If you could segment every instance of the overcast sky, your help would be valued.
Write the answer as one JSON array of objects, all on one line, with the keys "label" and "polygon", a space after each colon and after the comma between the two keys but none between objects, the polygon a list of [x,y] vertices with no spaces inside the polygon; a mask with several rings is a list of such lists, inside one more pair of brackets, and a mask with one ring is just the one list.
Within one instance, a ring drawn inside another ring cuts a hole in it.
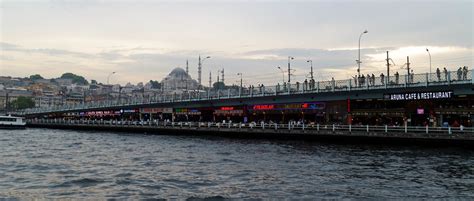
[{"label": "overcast sky", "polygon": [[189,59],[191,77],[197,79],[197,59],[199,54],[212,57],[203,63],[203,84],[207,85],[210,71],[215,82],[217,69],[225,68],[227,84],[235,84],[238,78],[237,73],[243,72],[245,83],[259,83],[272,84],[282,80],[282,75],[277,66],[287,67],[287,56],[293,56],[292,67],[296,68],[294,79],[303,81],[309,72],[309,64],[305,61],[312,58],[317,80],[324,80],[349,78],[355,74],[359,35],[367,28],[368,33],[363,35],[361,45],[362,73],[379,74],[386,71],[385,63],[386,51],[390,51],[391,57],[395,63],[392,72],[406,73],[403,67],[408,55],[415,73],[429,72],[429,58],[425,48],[431,50],[433,70],[447,66],[451,71],[466,65],[472,69],[474,55],[473,46],[473,0],[431,1],[221,1],[123,1],[76,0],[26,1],[0,0],[0,52],[0,75],[5,75],[25,77],[37,73],[49,78],[60,76],[63,72],[71,72],[105,83],[109,72],[118,72],[110,78],[110,83],[145,82],[151,79],[159,81],[175,67],[185,67],[186,60]]}]

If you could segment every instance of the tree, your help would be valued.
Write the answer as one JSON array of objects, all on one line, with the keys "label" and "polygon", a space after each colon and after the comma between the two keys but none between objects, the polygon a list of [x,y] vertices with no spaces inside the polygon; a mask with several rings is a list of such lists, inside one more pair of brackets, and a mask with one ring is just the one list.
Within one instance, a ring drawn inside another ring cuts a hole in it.
[{"label": "tree", "polygon": [[30,75],[29,79],[30,78],[32,80],[44,79],[41,75],[37,74],[33,74],[35,75]]},{"label": "tree", "polygon": [[160,89],[161,87],[161,83],[159,83],[159,82],[155,80],[156,81],[151,80],[149,81],[152,86],[151,88],[156,89]]},{"label": "tree", "polygon": [[98,84],[96,80],[91,80],[91,84],[93,84],[97,85]]},{"label": "tree", "polygon": [[11,107],[15,109],[22,109],[31,108],[35,106],[35,103],[32,98],[29,97],[19,96],[17,99],[11,102]]},{"label": "tree", "polygon": [[85,85],[89,84],[87,80],[82,76],[76,75],[72,73],[65,73],[59,78],[66,79],[72,79],[72,83],[77,84]]}]

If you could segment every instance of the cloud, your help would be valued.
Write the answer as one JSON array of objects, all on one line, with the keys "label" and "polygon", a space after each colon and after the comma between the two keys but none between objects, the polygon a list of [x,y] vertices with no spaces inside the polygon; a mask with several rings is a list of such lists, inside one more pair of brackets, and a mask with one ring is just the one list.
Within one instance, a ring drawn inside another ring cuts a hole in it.
[{"label": "cloud", "polygon": [[0,50],[5,51],[14,51],[20,48],[19,47],[19,46],[14,44],[2,42],[0,42]]},{"label": "cloud", "polygon": [[[16,44],[1,42],[2,54],[0,58],[4,67],[1,73],[23,77],[33,73],[41,73],[49,77],[56,77],[66,71],[70,71],[80,73],[88,78],[104,82],[107,75],[114,70],[118,73],[109,80],[114,83],[141,82],[149,80],[160,80],[176,67],[184,68],[187,60],[189,60],[190,75],[197,80],[198,55],[206,56],[210,54],[211,58],[203,62],[203,83],[207,83],[209,71],[214,75],[218,69],[226,68],[226,83],[235,84],[240,78],[237,73],[244,73],[244,83],[248,84],[263,83],[267,85],[273,84],[287,78],[286,74],[277,69],[277,65],[286,70],[287,66],[287,58],[290,54],[295,58],[291,63],[291,68],[295,70],[292,79],[302,81],[308,78],[310,67],[306,60],[313,59],[314,74],[317,80],[346,79],[356,74],[356,61],[359,50],[351,47],[347,48],[321,49],[315,48],[289,48],[257,49],[235,53],[224,51],[170,50],[148,47],[119,47],[105,48],[96,52],[83,52],[52,48],[28,48]],[[390,50],[390,55],[397,65],[392,69],[398,72],[405,61],[405,56],[410,55],[413,67],[418,73],[427,68],[427,57],[425,48],[428,47],[433,57],[433,62],[437,65],[472,65],[472,54],[473,50],[465,47],[447,46],[408,46],[399,48],[387,47],[370,47],[361,49],[361,69],[363,74],[372,73],[378,74],[385,71],[385,63],[386,51]]]},{"label": "cloud", "polygon": [[0,49],[3,51],[12,51],[25,53],[32,54],[30,53],[35,53],[44,54],[52,56],[63,56],[67,55],[70,56],[86,58],[91,58],[95,56],[88,54],[80,52],[76,52],[72,51],[58,49],[44,48],[36,48],[38,49],[30,48],[24,48],[21,46],[14,44],[2,42],[0,42]]}]

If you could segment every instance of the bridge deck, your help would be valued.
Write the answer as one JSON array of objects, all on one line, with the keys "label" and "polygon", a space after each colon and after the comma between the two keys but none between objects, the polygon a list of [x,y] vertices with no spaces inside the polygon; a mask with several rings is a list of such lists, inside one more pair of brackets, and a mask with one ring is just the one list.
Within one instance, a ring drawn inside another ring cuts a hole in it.
[{"label": "bridge deck", "polygon": [[36,127],[70,129],[95,130],[123,131],[154,134],[177,135],[215,135],[227,137],[264,138],[307,139],[340,139],[349,139],[359,141],[383,141],[384,143],[397,142],[429,142],[457,144],[474,144],[474,128],[443,128],[421,127],[399,127],[377,126],[359,126],[337,125],[314,125],[308,126],[304,125],[264,124],[259,125],[251,124],[243,124],[197,123],[163,123],[159,124],[140,122],[72,121],[63,121],[42,120],[38,121],[29,121],[27,126]]}]

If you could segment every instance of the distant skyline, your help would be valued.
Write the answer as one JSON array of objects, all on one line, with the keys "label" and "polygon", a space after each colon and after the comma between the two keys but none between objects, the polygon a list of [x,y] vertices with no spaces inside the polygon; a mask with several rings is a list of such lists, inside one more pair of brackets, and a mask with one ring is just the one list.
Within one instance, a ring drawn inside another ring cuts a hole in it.
[{"label": "distant skyline", "polygon": [[473,1],[268,1],[99,1],[94,0],[72,1],[22,1],[0,0],[0,75],[24,77],[37,73],[47,78],[59,77],[63,72],[70,72],[106,83],[107,76],[113,71],[118,72],[110,78],[110,83],[144,82],[163,79],[175,66],[185,68],[188,59],[192,78],[197,79],[197,64],[199,55],[213,57],[203,62],[203,85],[207,85],[209,72],[213,72],[213,82],[218,69],[226,68],[226,84],[236,84],[239,77],[236,73],[243,73],[244,84],[274,84],[283,80],[277,66],[287,69],[287,56],[293,56],[292,68],[296,69],[293,80],[302,82],[309,73],[308,59],[313,60],[316,80],[347,79],[357,74],[358,37],[366,28],[369,32],[363,36],[361,42],[361,74],[385,74],[385,52],[389,51],[395,63],[392,72],[407,73],[402,67],[408,55],[415,73],[429,72],[429,58],[425,48],[431,50],[433,71],[438,67],[449,67],[450,71],[466,65],[472,70],[474,54],[473,45],[474,26]]}]

